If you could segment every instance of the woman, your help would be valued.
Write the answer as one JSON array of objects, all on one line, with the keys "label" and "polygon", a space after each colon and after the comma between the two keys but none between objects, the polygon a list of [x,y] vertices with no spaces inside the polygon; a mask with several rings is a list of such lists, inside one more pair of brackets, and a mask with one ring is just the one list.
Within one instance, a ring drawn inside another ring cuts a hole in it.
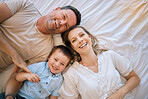
[{"label": "woman", "polygon": [[[136,73],[132,70],[132,66],[130,65],[128,60],[122,56],[121,56],[115,52],[110,50],[106,51],[99,48],[97,41],[97,39],[93,36],[84,28],[80,26],[75,26],[68,31],[63,34],[62,38],[65,44],[76,52],[78,57],[77,56],[77,61],[72,65],[64,75],[64,81],[62,86],[59,91],[60,94],[63,99],[76,99],[80,98],[85,99],[124,99],[132,99],[133,97],[130,91],[134,89],[140,82],[140,80]],[[127,80],[126,84],[123,84],[120,77],[120,74],[126,78]]]}]

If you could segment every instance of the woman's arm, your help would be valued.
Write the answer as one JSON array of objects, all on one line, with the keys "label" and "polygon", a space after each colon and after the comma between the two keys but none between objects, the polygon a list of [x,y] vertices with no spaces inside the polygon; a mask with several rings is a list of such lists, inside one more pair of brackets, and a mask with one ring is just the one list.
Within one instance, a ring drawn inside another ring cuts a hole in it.
[{"label": "woman's arm", "polygon": [[17,73],[16,78],[17,81],[22,82],[26,80],[28,80],[32,82],[36,83],[40,82],[40,79],[38,75],[33,73],[21,72],[19,73]]},{"label": "woman's arm", "polygon": [[127,80],[126,84],[122,87],[115,93],[113,94],[109,97],[107,98],[110,99],[123,99],[124,96],[129,92],[138,86],[140,82],[140,79],[136,73],[132,70],[129,74],[129,75],[125,77]]}]

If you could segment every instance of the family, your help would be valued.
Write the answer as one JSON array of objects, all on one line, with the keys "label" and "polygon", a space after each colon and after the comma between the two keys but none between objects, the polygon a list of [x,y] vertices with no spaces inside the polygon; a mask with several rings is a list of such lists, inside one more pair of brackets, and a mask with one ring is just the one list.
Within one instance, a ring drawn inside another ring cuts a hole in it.
[{"label": "family", "polygon": [[[0,94],[0,99],[36,99],[41,98],[58,99],[58,98],[65,99],[135,99],[131,92],[135,88],[139,85],[140,79],[133,69],[128,59],[120,55],[116,52],[112,50],[102,49],[100,47],[97,38],[90,33],[87,29],[80,25],[81,19],[81,13],[74,7],[69,5],[63,7],[59,7],[55,9],[48,14],[44,16],[41,15],[34,5],[30,0],[4,0],[0,4],[0,14],[0,23],[0,72],[4,71],[8,66],[14,63],[15,67],[14,71],[7,82],[4,92]],[[52,34],[58,34],[61,33],[61,37],[63,41],[64,45],[54,46]],[[122,83],[121,76],[123,76],[127,81],[126,83]]]}]

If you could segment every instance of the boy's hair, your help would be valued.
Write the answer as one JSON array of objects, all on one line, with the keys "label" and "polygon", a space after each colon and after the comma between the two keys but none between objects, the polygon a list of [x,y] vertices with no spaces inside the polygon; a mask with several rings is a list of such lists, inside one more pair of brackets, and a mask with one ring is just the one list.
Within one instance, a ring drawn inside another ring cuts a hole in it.
[{"label": "boy's hair", "polygon": [[70,61],[67,65],[70,63],[71,63],[71,62],[74,58],[74,56],[71,50],[67,47],[63,45],[57,45],[59,46],[54,46],[51,51],[48,57],[48,58],[58,49],[60,49],[64,55],[66,55],[70,60]]}]

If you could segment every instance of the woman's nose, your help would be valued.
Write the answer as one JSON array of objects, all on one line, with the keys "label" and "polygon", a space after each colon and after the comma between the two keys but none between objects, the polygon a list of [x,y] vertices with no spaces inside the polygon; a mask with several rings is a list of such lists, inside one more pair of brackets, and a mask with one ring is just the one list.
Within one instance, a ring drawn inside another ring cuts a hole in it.
[{"label": "woman's nose", "polygon": [[80,43],[84,40],[83,39],[79,37],[78,40],[79,44]]}]

